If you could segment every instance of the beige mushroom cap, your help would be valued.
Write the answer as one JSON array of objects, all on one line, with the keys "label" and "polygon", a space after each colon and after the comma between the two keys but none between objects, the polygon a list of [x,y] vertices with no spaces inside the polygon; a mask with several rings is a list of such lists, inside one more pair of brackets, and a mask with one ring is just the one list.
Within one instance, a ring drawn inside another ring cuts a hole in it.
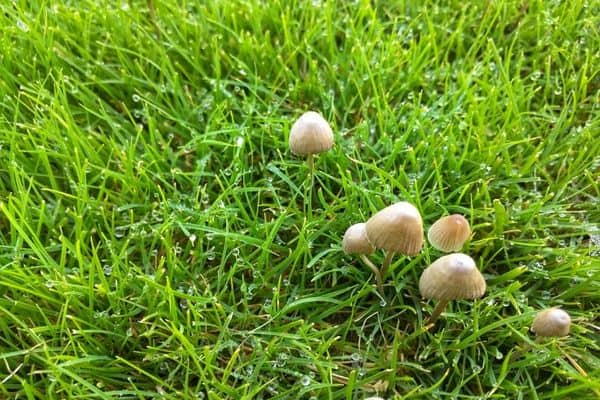
[{"label": "beige mushroom cap", "polygon": [[358,223],[349,227],[346,231],[343,238],[342,245],[343,249],[346,254],[371,254],[375,249],[368,240],[367,235],[366,237],[365,223]]},{"label": "beige mushroom cap", "polygon": [[447,253],[459,251],[470,236],[470,228],[467,219],[461,215],[457,214],[453,214],[440,218],[429,228],[427,237],[431,245],[437,249]]},{"label": "beige mushroom cap", "polygon": [[385,208],[374,215],[366,222],[366,231],[369,241],[377,248],[400,253],[409,256],[413,256],[419,253],[423,244],[423,226],[421,216],[418,210],[411,204],[407,202],[399,202]]},{"label": "beige mushroom cap", "polygon": [[312,111],[308,111],[301,116],[292,126],[290,131],[289,144],[290,150],[297,155],[305,155],[318,153],[327,151],[332,148],[334,141],[333,131],[328,123],[319,113]]},{"label": "beige mushroom cap", "polygon": [[534,319],[531,329],[538,336],[549,337],[554,336],[559,337],[568,335],[570,329],[571,319],[567,312],[558,308],[551,308],[539,312]]},{"label": "beige mushroom cap", "polygon": [[425,269],[420,278],[419,285],[420,294],[425,298],[441,300],[446,301],[460,299],[472,299],[481,297],[485,293],[486,287],[485,279],[476,266],[475,262],[470,256],[460,253],[453,253],[442,257],[433,262],[429,267]]}]

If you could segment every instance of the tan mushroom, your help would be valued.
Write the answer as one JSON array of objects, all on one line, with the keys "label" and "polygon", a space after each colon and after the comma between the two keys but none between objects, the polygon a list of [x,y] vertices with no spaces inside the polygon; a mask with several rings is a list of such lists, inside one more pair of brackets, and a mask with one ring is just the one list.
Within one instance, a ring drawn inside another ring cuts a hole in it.
[{"label": "tan mushroom", "polygon": [[334,143],[334,138],[332,130],[328,122],[318,113],[313,111],[309,111],[301,115],[299,119],[292,125],[289,138],[289,146],[292,153],[303,156],[307,156],[307,162],[311,171],[313,170],[313,155],[319,153],[327,151],[331,149]]},{"label": "tan mushroom", "polygon": [[425,298],[438,300],[439,302],[433,311],[427,323],[434,323],[450,301],[460,299],[473,299],[481,297],[485,293],[486,287],[485,279],[476,266],[475,262],[470,256],[460,253],[454,253],[442,257],[433,262],[429,267],[425,269],[420,278],[419,285],[420,294]]},{"label": "tan mushroom", "polygon": [[358,254],[361,259],[373,272],[375,274],[377,287],[381,295],[383,296],[383,286],[381,274],[379,270],[371,261],[367,256],[375,251],[375,249],[369,241],[366,235],[365,223],[358,223],[349,227],[345,233],[342,242],[343,251],[347,254]]},{"label": "tan mushroom", "polygon": [[369,241],[367,237],[365,227],[366,223],[358,223],[349,227],[346,231],[344,235],[342,243],[343,249],[346,254],[369,254],[373,253],[375,249]]},{"label": "tan mushroom", "polygon": [[413,256],[419,253],[423,244],[423,225],[420,213],[415,206],[407,202],[398,202],[381,210],[372,216],[366,223],[366,233],[369,240],[376,248],[384,249],[387,253],[381,271],[383,277],[391,262],[393,255],[397,252],[407,256]]},{"label": "tan mushroom", "polygon": [[447,253],[460,251],[466,241],[469,237],[471,232],[467,219],[461,215],[457,214],[452,214],[439,219],[428,229],[428,239],[430,244],[437,249]]},{"label": "tan mushroom", "polygon": [[559,308],[554,307],[542,311],[537,314],[533,321],[531,329],[538,337],[559,337],[568,335],[570,330],[571,320],[567,312]]}]

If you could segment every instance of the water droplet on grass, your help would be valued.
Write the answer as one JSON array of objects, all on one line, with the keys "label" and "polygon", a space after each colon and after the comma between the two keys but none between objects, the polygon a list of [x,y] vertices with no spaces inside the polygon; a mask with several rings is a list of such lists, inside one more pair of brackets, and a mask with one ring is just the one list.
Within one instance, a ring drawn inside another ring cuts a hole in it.
[{"label": "water droplet on grass", "polygon": [[551,292],[547,290],[543,290],[545,291],[542,291],[541,296],[543,300],[549,300],[551,297]]},{"label": "water droplet on grass", "polygon": [[24,32],[29,32],[30,29],[28,25],[23,21],[19,19],[18,19],[16,23],[18,28]]},{"label": "water droplet on grass", "polygon": [[140,101],[141,99],[139,95],[135,94],[131,96],[133,97],[132,98],[133,102],[137,102],[136,103]]},{"label": "water droplet on grass", "polygon": [[302,386],[306,386],[310,385],[311,381],[310,377],[309,377],[305,375],[301,378],[300,382]]},{"label": "water droplet on grass", "polygon": [[496,351],[495,358],[499,360],[503,358],[504,356],[502,352],[500,352],[497,348]]}]

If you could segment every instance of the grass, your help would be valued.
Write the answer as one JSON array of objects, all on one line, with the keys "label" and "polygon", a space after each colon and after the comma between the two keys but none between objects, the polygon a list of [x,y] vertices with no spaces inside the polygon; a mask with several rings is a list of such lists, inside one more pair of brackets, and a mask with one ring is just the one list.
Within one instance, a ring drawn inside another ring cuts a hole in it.
[{"label": "grass", "polygon": [[[362,399],[376,393],[388,399],[592,399],[600,393],[600,207],[600,73],[599,6],[593,1],[384,2],[188,1],[15,1],[0,6],[0,397],[20,399],[107,398],[140,399]],[[421,300],[417,284],[421,271],[441,254],[427,246],[417,258],[395,258],[385,282],[385,301],[379,299],[370,269],[340,250],[345,228],[402,199],[420,209],[427,227],[445,213],[463,213],[473,226],[473,236],[463,251],[475,258],[489,285],[483,300],[453,302],[432,330],[422,325],[435,304]],[[316,158],[313,188],[304,160],[289,153],[286,140],[293,120],[306,110],[319,110],[331,122],[337,140],[333,150]],[[537,310],[560,305],[574,319],[570,336],[537,344],[528,329]],[[517,360],[510,356],[530,346]]]}]

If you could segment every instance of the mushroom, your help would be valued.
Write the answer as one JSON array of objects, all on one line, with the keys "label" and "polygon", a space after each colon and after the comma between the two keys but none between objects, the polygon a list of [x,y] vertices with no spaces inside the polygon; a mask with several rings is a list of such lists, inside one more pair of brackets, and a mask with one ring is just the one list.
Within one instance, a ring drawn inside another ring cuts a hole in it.
[{"label": "mushroom", "polygon": [[485,279],[476,266],[475,262],[470,256],[460,253],[453,253],[442,257],[433,262],[429,267],[424,270],[420,278],[419,285],[419,289],[421,294],[424,298],[440,300],[426,323],[434,323],[445,308],[449,301],[460,299],[473,299],[481,297],[485,293],[486,287]]},{"label": "mushroom", "polygon": [[538,337],[559,337],[568,335],[569,333],[571,321],[570,317],[567,312],[559,308],[554,307],[542,311],[537,314],[533,321],[531,329],[536,335]]},{"label": "mushroom", "polygon": [[384,295],[383,288],[382,277],[379,270],[371,261],[367,256],[375,251],[375,249],[369,241],[366,235],[365,223],[358,223],[349,227],[345,233],[342,242],[343,251],[347,254],[358,254],[365,264],[372,270],[375,275],[377,288],[382,296]]},{"label": "mushroom", "polygon": [[427,237],[431,245],[437,249],[447,253],[460,251],[466,241],[470,235],[470,228],[467,219],[461,215],[457,214],[453,214],[440,218],[429,228]]},{"label": "mushroom", "polygon": [[407,202],[398,202],[381,210],[371,217],[366,223],[366,234],[368,239],[376,248],[380,248],[387,251],[381,270],[382,277],[385,276],[386,271],[390,264],[394,253],[398,252],[407,256],[413,256],[419,253],[423,244],[423,226],[421,216],[418,210],[411,204]]},{"label": "mushroom", "polygon": [[310,171],[313,172],[313,155],[319,153],[327,151],[332,148],[334,141],[333,131],[328,123],[319,113],[312,111],[308,111],[301,115],[299,119],[292,125],[289,138],[289,146],[292,153],[303,156],[307,156],[307,161]]}]

